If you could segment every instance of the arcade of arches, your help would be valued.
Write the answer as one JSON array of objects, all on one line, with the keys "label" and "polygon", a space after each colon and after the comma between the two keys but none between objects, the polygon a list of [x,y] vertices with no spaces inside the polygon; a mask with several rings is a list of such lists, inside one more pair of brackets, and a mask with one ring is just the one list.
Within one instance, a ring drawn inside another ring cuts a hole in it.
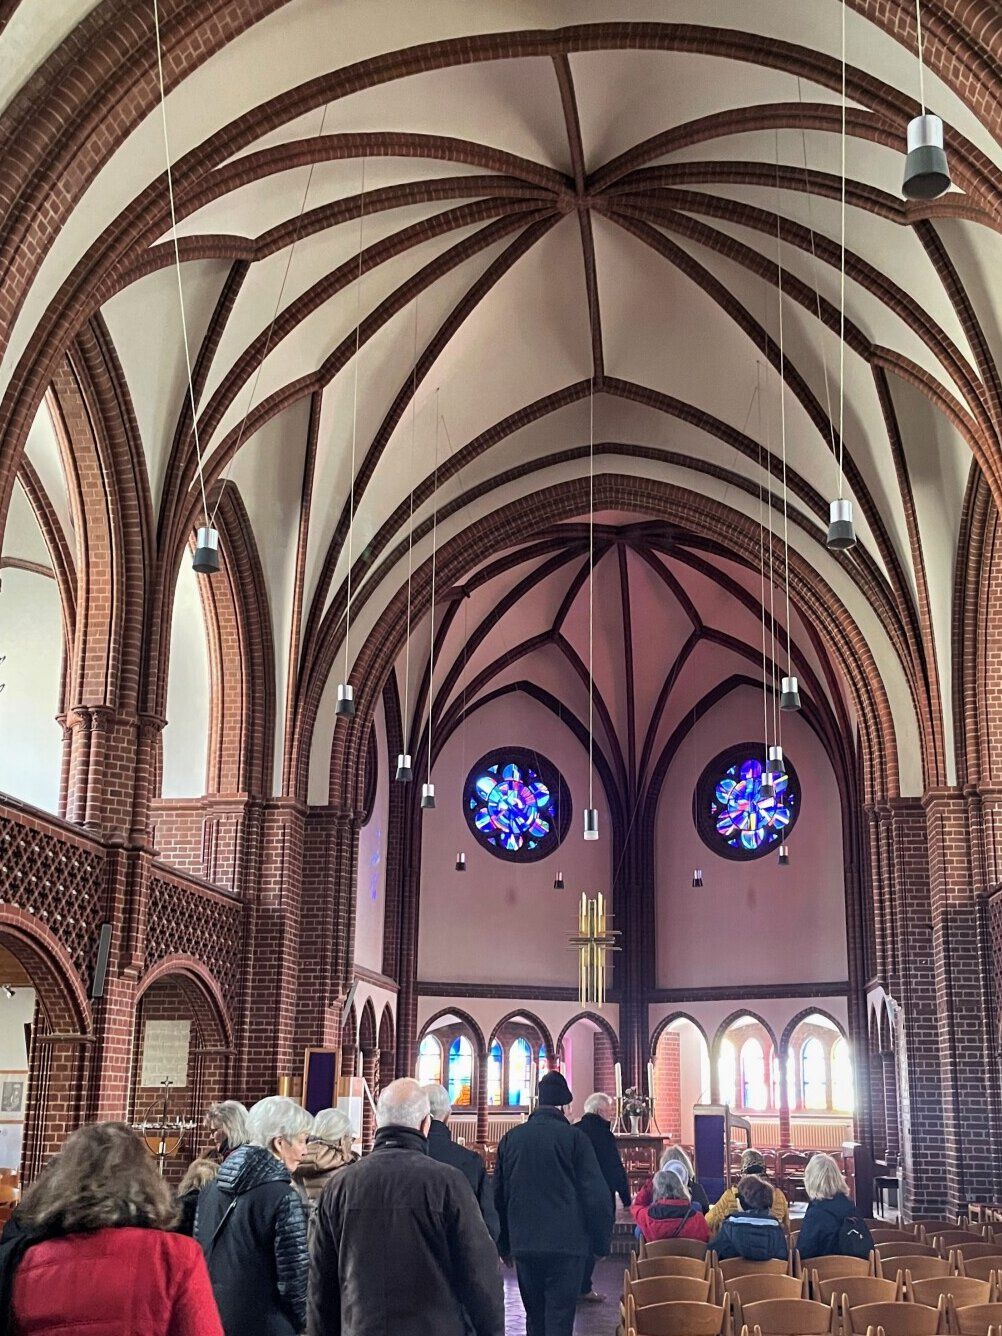
[{"label": "arcade of arches", "polygon": [[[29,1178],[81,1120],[146,1116],[165,1070],[175,1075],[172,1111],[193,1120],[214,1097],[258,1098],[298,1078],[307,1047],[331,1048],[372,1087],[415,1069],[448,1082],[465,1136],[489,1142],[524,1111],[536,1071],[560,1064],[579,1103],[592,1090],[653,1079],[658,1126],[689,1141],[693,1104],[725,1099],[752,1119],[760,1145],[817,1148],[853,1139],[901,1172],[906,1213],[1001,1199],[1002,805],[1002,92],[1002,22],[987,0],[925,0],[926,94],[945,122],[954,188],[936,202],[902,200],[904,127],[918,107],[912,0],[847,0],[844,385],[840,385],[840,6],[835,0],[574,4],[569,0],[160,0],[178,260],[175,270],[150,0],[0,1],[0,926],[0,1160]],[[622,935],[603,1009],[580,1008],[572,936],[580,893],[602,890]],[[744,840],[728,818],[765,742],[783,744],[788,866],[778,865],[775,824]],[[841,452],[859,542],[831,552],[824,537]],[[220,534],[221,570],[196,576],[189,555],[207,507]],[[773,688],[788,671],[799,677],[802,710],[779,713]],[[344,674],[356,692],[353,718],[334,712]],[[600,840],[582,840],[582,809],[597,808]],[[413,783],[396,782],[397,753],[413,755]]]}]

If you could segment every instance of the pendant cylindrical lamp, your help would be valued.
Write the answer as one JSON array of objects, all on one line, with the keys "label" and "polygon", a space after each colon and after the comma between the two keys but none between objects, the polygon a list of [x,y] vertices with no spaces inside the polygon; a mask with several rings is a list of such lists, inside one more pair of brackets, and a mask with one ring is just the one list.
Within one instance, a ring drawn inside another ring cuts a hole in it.
[{"label": "pendant cylindrical lamp", "polygon": [[775,788],[773,776],[769,770],[765,770],[763,774],[759,790],[759,795],[761,799],[767,801],[774,800],[775,796]]},{"label": "pendant cylindrical lamp", "polygon": [[422,792],[420,804],[422,809],[428,810],[435,809],[436,805],[434,783],[427,782],[422,785]]},{"label": "pendant cylindrical lamp", "polygon": [[219,535],[216,529],[210,526],[203,526],[198,528],[196,538],[196,546],[192,563],[193,568],[197,573],[210,575],[218,572],[220,568],[219,545]]},{"label": "pendant cylindrical lamp", "polygon": [[768,769],[774,775],[779,775],[783,773],[784,762],[784,758],[782,746],[778,744],[773,744],[768,747]]},{"label": "pendant cylindrical lamp", "polygon": [[950,188],[951,180],[944,145],[944,125],[939,115],[926,113],[912,119],[907,126],[907,149],[902,193],[906,198],[927,200],[939,198]]},{"label": "pendant cylindrical lamp", "polygon": [[827,545],[829,549],[842,551],[852,548],[856,542],[853,518],[853,504],[849,498],[840,498],[830,502],[830,522],[827,534]]},{"label": "pendant cylindrical lamp", "polygon": [[554,890],[561,890],[565,889],[565,883],[562,871],[558,871],[554,879],[553,886]]},{"label": "pendant cylindrical lamp", "polygon": [[354,693],[352,684],[340,683],[337,689],[337,700],[335,712],[337,716],[351,718],[355,713]]},{"label": "pendant cylindrical lamp", "polygon": [[780,866],[785,866],[789,865],[789,852],[787,844],[781,844],[779,847],[779,851],[778,862]]},{"label": "pendant cylindrical lamp", "polygon": [[456,872],[460,872],[465,873],[467,870],[467,865],[466,856],[464,852],[457,853],[455,867]]},{"label": "pendant cylindrical lamp", "polygon": [[583,836],[586,841],[597,841],[599,838],[598,817],[598,813],[597,809],[587,807],[584,811],[584,817]]},{"label": "pendant cylindrical lamp", "polygon": [[693,873],[692,882],[692,888],[703,888],[703,874],[701,869],[695,869]]},{"label": "pendant cylindrical lamp", "polygon": [[781,684],[780,708],[785,711],[799,711],[801,707],[798,678],[794,676],[783,676]]},{"label": "pendant cylindrical lamp", "polygon": [[408,753],[399,753],[398,756],[395,778],[397,782],[406,783],[411,781],[413,777],[412,768],[412,756]]}]

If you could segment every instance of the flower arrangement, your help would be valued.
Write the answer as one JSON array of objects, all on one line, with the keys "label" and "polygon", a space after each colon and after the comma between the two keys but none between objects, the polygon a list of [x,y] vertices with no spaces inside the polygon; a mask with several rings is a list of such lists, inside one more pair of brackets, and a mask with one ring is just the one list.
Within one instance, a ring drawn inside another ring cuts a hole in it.
[{"label": "flower arrangement", "polygon": [[649,1102],[640,1092],[637,1087],[628,1087],[625,1092],[623,1098],[623,1115],[629,1118],[641,1118],[646,1116],[649,1110]]}]

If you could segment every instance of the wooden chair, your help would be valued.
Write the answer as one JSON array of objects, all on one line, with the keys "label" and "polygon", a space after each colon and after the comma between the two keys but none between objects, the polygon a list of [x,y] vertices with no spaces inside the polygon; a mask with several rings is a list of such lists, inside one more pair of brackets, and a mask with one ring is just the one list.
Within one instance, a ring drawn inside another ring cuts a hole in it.
[{"label": "wooden chair", "polygon": [[902,1294],[902,1286],[893,1280],[868,1276],[838,1277],[815,1282],[812,1276],[812,1298],[820,1302],[839,1305],[840,1313],[842,1303],[854,1307],[871,1303],[900,1301]]},{"label": "wooden chair", "polygon": [[917,1217],[912,1220],[912,1225],[917,1235],[931,1234],[965,1227],[964,1223],[946,1218],[927,1218]]},{"label": "wooden chair", "polygon": [[679,1302],[656,1304],[638,1310],[631,1296],[627,1296],[627,1331],[632,1330],[636,1336],[719,1336],[724,1331],[725,1317],[725,1307],[705,1303],[689,1302]]},{"label": "wooden chair", "polygon": [[633,1279],[656,1277],[688,1277],[698,1279],[707,1279],[711,1273],[708,1259],[701,1260],[684,1257],[650,1257],[642,1258],[635,1254],[631,1254],[630,1273]]},{"label": "wooden chair", "polygon": [[843,1329],[847,1336],[862,1336],[872,1330],[882,1328],[887,1336],[938,1336],[945,1323],[945,1306],[941,1309],[912,1303],[890,1302],[879,1302],[854,1306],[847,1306],[843,1313]]},{"label": "wooden chair", "polygon": [[994,1279],[997,1285],[1002,1285],[1002,1258],[995,1256],[965,1259],[958,1269],[959,1275],[985,1280],[990,1280]]},{"label": "wooden chair", "polygon": [[800,1298],[770,1299],[743,1305],[741,1309],[743,1325],[762,1331],[763,1336],[824,1336],[831,1331],[832,1315],[830,1306]]},{"label": "wooden chair", "polygon": [[709,1278],[701,1279],[677,1276],[653,1276],[641,1279],[634,1279],[627,1270],[624,1279],[624,1297],[632,1295],[637,1308],[644,1308],[654,1304],[684,1301],[711,1302],[710,1294],[712,1282]]},{"label": "wooden chair", "polygon": [[969,1244],[955,1245],[950,1251],[959,1268],[961,1258],[965,1263],[978,1259],[989,1257],[997,1258],[996,1269],[1002,1271],[1002,1243],[988,1242],[973,1242]]},{"label": "wooden chair", "polygon": [[756,1274],[791,1275],[791,1261],[786,1262],[776,1259],[758,1262],[750,1261],[740,1258],[724,1259],[717,1263],[717,1267],[724,1281],[728,1282],[735,1277]]},{"label": "wooden chair", "polygon": [[984,1281],[973,1278],[954,1276],[928,1278],[924,1280],[915,1280],[910,1273],[906,1273],[904,1293],[906,1300],[931,1306],[938,1306],[941,1297],[952,1298],[955,1305],[966,1306],[993,1304],[998,1300],[996,1286],[990,1281]]},{"label": "wooden chair", "polygon": [[682,1257],[703,1260],[707,1254],[707,1245],[697,1240],[689,1239],[667,1239],[648,1242],[641,1240],[639,1249],[641,1258],[670,1257]]},{"label": "wooden chair", "polygon": [[1002,1327],[1002,1303],[988,1303],[958,1307],[953,1304],[949,1305],[948,1310],[953,1330],[963,1336],[986,1336],[991,1327]]},{"label": "wooden chair", "polygon": [[830,1255],[809,1259],[800,1263],[801,1269],[806,1271],[810,1276],[812,1285],[837,1278],[843,1279],[849,1277],[871,1277],[876,1274],[877,1260],[873,1253],[869,1260],[837,1255]]},{"label": "wooden chair", "polygon": [[993,1240],[980,1230],[969,1230],[953,1228],[948,1230],[925,1231],[926,1240],[942,1250],[949,1247],[959,1247],[992,1242]]},{"label": "wooden chair", "polygon": [[881,1225],[870,1230],[875,1244],[897,1241],[903,1241],[907,1243],[922,1242],[917,1236],[916,1231],[890,1227]]},{"label": "wooden chair", "polygon": [[[807,1298],[806,1278],[767,1274],[751,1274],[735,1277],[726,1284],[731,1310],[731,1331],[739,1331],[744,1324],[743,1309],[747,1305],[767,1301]],[[724,1284],[722,1280],[718,1282],[718,1289],[722,1294]]]},{"label": "wooden chair", "polygon": [[919,1242],[912,1236],[911,1240],[896,1240],[877,1244],[876,1249],[881,1259],[890,1258],[898,1256],[935,1256],[940,1255],[939,1250],[932,1245]]},{"label": "wooden chair", "polygon": [[895,1277],[900,1281],[906,1281],[908,1277],[915,1281],[945,1277],[956,1274],[956,1269],[949,1260],[939,1257],[914,1257],[901,1259],[901,1265],[895,1270],[890,1267],[884,1268],[884,1276],[891,1278]]}]

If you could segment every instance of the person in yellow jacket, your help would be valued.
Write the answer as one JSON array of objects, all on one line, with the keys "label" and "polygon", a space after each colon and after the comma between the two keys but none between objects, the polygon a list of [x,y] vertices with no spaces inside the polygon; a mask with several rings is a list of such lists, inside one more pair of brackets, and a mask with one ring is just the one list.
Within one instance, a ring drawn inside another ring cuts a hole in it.
[{"label": "person in yellow jacket", "polygon": [[[726,1219],[742,1209],[736,1186],[728,1188],[715,1205],[710,1208],[706,1220],[711,1239],[717,1234]],[[741,1176],[752,1175],[766,1178],[766,1167],[761,1152],[749,1148],[742,1154],[740,1164]],[[785,1229],[789,1230],[789,1206],[785,1195],[777,1188],[773,1186],[773,1201],[770,1213]]]}]

